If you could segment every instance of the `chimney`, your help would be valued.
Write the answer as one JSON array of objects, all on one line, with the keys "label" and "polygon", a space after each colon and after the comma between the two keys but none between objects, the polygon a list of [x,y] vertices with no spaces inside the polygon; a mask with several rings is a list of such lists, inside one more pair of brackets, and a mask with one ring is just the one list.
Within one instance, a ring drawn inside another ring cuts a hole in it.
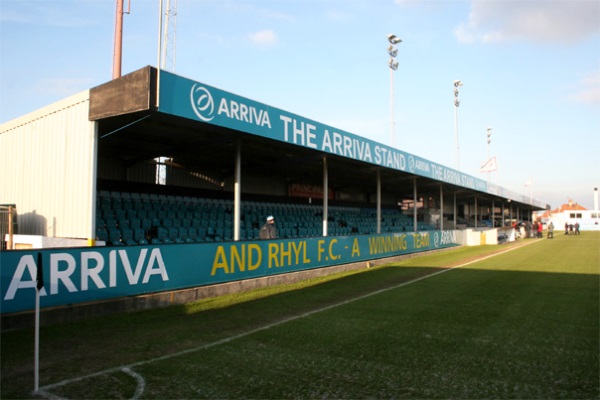
[{"label": "chimney", "polygon": [[599,206],[598,201],[598,187],[594,188],[594,211],[598,211],[599,208],[597,207]]}]

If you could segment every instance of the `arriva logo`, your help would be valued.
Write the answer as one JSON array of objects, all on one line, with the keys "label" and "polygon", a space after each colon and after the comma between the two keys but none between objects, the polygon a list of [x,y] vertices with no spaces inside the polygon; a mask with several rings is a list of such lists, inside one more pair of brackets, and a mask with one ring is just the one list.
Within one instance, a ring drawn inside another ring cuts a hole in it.
[{"label": "arriva logo", "polygon": [[409,156],[408,164],[409,170],[410,172],[414,172],[415,165],[415,161],[413,156]]},{"label": "arriva logo", "polygon": [[[95,251],[83,251],[77,257],[68,253],[56,253],[50,254],[49,276],[46,280],[49,290],[49,294],[44,286],[40,292],[40,296],[55,295],[59,293],[59,289],[71,292],[108,289],[119,286],[146,284],[155,276],[164,282],[169,280],[166,266],[159,248],[150,249],[142,248],[137,256],[132,252],[131,257],[126,250],[113,250],[109,252],[107,259],[102,253]],[[35,289],[37,265],[33,255],[24,255],[20,260],[7,291],[4,300],[13,300],[18,290],[27,289]],[[122,275],[119,270],[124,272],[124,280]],[[121,276],[121,283],[117,277]]]},{"label": "arriva logo", "polygon": [[190,92],[190,99],[192,107],[195,113],[201,120],[206,122],[211,121],[214,117],[214,109],[215,109],[213,97],[207,88],[194,84]]},{"label": "arriva logo", "polygon": [[[224,97],[219,98],[215,101],[211,93],[207,88],[197,83],[192,86],[190,93],[190,100],[192,108],[199,119],[205,122],[209,122],[213,120],[215,115],[222,116],[242,122],[251,124],[262,127],[267,127],[271,130],[271,125],[268,111],[245,103]],[[218,108],[215,104],[218,103]]]}]

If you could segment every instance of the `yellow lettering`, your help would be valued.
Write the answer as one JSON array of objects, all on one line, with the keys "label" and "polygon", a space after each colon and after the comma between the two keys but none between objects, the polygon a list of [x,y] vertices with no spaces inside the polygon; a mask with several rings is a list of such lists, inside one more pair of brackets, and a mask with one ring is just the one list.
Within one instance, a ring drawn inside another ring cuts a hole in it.
[{"label": "yellow lettering", "polygon": [[[291,247],[290,242],[285,243],[281,242],[280,245],[280,255],[281,259],[280,266],[287,265],[291,265],[292,250]],[[287,263],[285,262],[285,258],[287,258]]]},{"label": "yellow lettering", "polygon": [[269,243],[268,246],[268,268],[270,268],[274,265],[275,267],[279,267],[278,258],[278,251],[279,249],[277,244],[275,243]]},{"label": "yellow lettering", "polygon": [[324,240],[318,240],[318,261],[320,262],[322,259],[322,252],[323,254],[325,250],[323,248]]},{"label": "yellow lettering", "polygon": [[297,242],[299,243],[293,242],[292,243],[292,248],[295,258],[295,265],[297,265],[299,264],[299,260],[300,252],[301,251],[303,246],[303,242]]},{"label": "yellow lettering", "polygon": [[353,241],[351,257],[359,256],[360,258],[360,250],[359,243],[357,238],[356,237]]},{"label": "yellow lettering", "polygon": [[429,247],[429,235],[427,234],[422,235],[420,234],[415,234],[415,248]]},{"label": "yellow lettering", "polygon": [[[262,259],[262,252],[259,245],[254,243],[255,244],[249,244],[248,247],[248,270],[251,271],[255,270],[260,266]],[[254,252],[256,255],[256,259],[254,259],[253,254]],[[257,260],[254,262],[252,261]]]},{"label": "yellow lettering", "polygon": [[303,263],[306,264],[310,263],[312,261],[308,258],[307,257],[307,242],[305,241],[302,242],[303,252]]},{"label": "yellow lettering", "polygon": [[231,273],[235,273],[235,268],[236,262],[239,267],[239,271],[245,271],[245,254],[244,252],[245,248],[245,244],[241,244],[241,253],[236,245],[231,245],[230,249],[231,251],[230,260],[231,258]]},{"label": "yellow lettering", "polygon": [[332,239],[329,244],[329,256],[331,260],[335,260],[341,257],[342,256],[336,255],[333,252],[333,245],[339,241],[336,239]]},{"label": "yellow lettering", "polygon": [[213,266],[211,272],[211,276],[215,276],[217,268],[218,269],[223,269],[225,273],[229,273],[229,270],[223,246],[218,246],[217,249],[213,263]]}]

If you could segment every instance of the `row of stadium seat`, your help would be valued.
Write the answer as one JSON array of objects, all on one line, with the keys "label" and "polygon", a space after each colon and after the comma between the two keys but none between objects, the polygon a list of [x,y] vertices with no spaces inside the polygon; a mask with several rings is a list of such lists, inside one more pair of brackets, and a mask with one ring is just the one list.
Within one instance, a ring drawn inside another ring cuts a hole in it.
[{"label": "row of stadium seat", "polygon": [[[113,245],[129,245],[153,243],[194,243],[210,241],[233,240],[233,201],[224,199],[211,199],[177,196],[155,195],[139,193],[115,192],[101,191],[98,196],[96,225],[97,239]],[[321,205],[244,201],[241,207],[240,232],[241,239],[258,239],[258,231],[268,215],[275,215],[279,237],[285,238],[319,236],[323,234],[322,209]],[[377,232],[376,210],[369,208],[330,206],[328,217],[328,235],[370,234]],[[382,209],[381,232],[409,232],[413,230],[412,218],[395,209]],[[430,226],[419,222],[418,230],[434,229]]]}]

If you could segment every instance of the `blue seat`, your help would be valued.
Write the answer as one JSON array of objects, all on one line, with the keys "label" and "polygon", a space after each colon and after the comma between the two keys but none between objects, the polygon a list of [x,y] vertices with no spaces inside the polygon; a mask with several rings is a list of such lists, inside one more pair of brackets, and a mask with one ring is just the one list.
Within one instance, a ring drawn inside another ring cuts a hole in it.
[{"label": "blue seat", "polygon": [[[168,236],[168,231],[167,229],[162,227],[158,227],[157,230],[157,237],[152,240],[152,243],[155,244],[167,243],[171,243]],[[157,241],[153,240],[157,238]]]},{"label": "blue seat", "polygon": [[[169,228],[169,239],[176,243],[184,243],[185,241],[179,236],[180,234],[180,228],[179,228],[171,227],[173,228]],[[187,235],[187,230],[186,232],[186,237]]]},{"label": "blue seat", "polygon": [[107,242],[108,242],[108,231],[104,228],[103,227],[96,230],[96,240]]},{"label": "blue seat", "polygon": [[147,245],[149,243],[146,239],[145,232],[144,230],[140,228],[136,228],[133,232],[133,239],[139,244],[143,245]]},{"label": "blue seat", "polygon": [[138,243],[134,240],[133,231],[132,229],[128,228],[121,228],[121,240],[124,244],[129,245],[137,245]]},{"label": "blue seat", "polygon": [[111,245],[118,246],[124,245],[124,244],[121,239],[121,232],[119,229],[113,228],[114,229],[109,229],[108,234],[108,241]]}]

